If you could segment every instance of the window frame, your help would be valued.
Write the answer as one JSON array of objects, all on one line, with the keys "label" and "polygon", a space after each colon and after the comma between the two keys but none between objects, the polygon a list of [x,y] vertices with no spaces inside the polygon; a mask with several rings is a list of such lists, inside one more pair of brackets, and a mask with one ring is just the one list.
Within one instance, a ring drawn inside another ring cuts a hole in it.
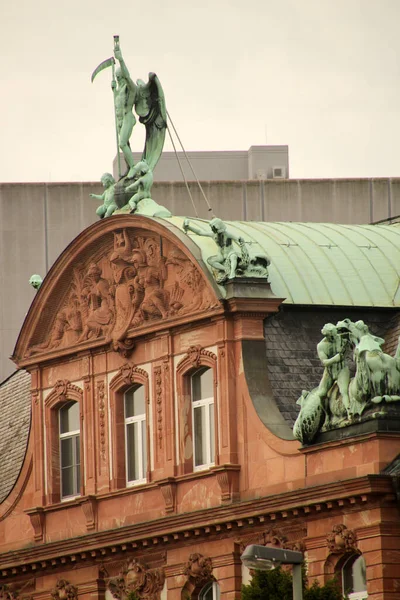
[{"label": "window frame", "polygon": [[[192,431],[193,453],[193,471],[196,472],[205,470],[215,466],[215,390],[213,384],[213,389],[214,395],[210,397],[197,400],[193,400],[193,378],[201,371],[206,372],[206,370],[210,370],[214,385],[213,369],[205,366],[201,366],[190,374],[191,401]],[[205,416],[205,429],[202,433],[202,440],[205,446],[206,462],[199,465],[195,465],[196,458],[195,418],[194,413],[196,408],[201,408],[206,407]],[[211,460],[211,436],[210,407],[212,407],[214,419],[213,427],[214,431],[214,438],[213,442],[214,450],[214,460]]]},{"label": "window frame", "polygon": [[[368,593],[367,589],[356,592],[348,592],[345,588],[345,569],[347,568],[352,570],[354,564],[358,559],[362,558],[366,567],[365,559],[363,555],[359,553],[353,553],[345,556],[345,560],[341,563],[340,570],[341,581],[342,591],[346,596],[350,600],[366,600],[368,597]],[[367,579],[365,584],[367,587]]]},{"label": "window frame", "polygon": [[212,466],[219,466],[219,424],[218,420],[219,408],[219,404],[217,383],[218,379],[217,362],[217,357],[212,351],[196,346],[192,346],[176,366],[177,415],[178,457],[177,474],[180,475],[203,472],[213,467],[194,468],[194,460],[192,399],[191,376],[197,371],[203,367],[212,368],[213,380],[214,404],[214,462]]},{"label": "window frame", "polygon": [[[45,441],[45,488],[44,493],[47,499],[47,504],[53,504],[61,502],[67,502],[81,496],[85,496],[85,475],[84,452],[83,407],[83,390],[79,387],[71,383],[67,380],[58,380],[53,389],[44,401]],[[79,414],[80,436],[79,446],[80,450],[80,479],[79,492],[75,495],[62,497],[61,482],[61,463],[60,440],[59,412],[62,407],[70,402],[77,402],[79,406]]]},{"label": "window frame", "polygon": [[[81,469],[82,456],[80,444],[81,440],[81,427],[77,430],[71,430],[67,432],[61,433],[61,411],[69,404],[73,403],[78,404],[79,417],[79,422],[81,423],[79,402],[70,400],[62,405],[58,408],[57,414],[58,412],[59,451],[60,473],[60,499],[62,503],[80,497],[81,493],[80,477]],[[63,495],[62,470],[63,470],[62,463],[62,440],[75,438],[79,437],[79,485],[77,485],[76,475],[75,471],[78,464],[76,461],[76,444],[72,444],[73,452],[73,462],[72,466],[74,470],[74,475],[73,479],[74,483],[73,487],[75,488],[72,494]]]},{"label": "window frame", "polygon": [[[145,423],[145,435],[147,438],[147,431],[148,423],[146,417],[146,391],[143,384],[135,384],[124,392],[124,420],[125,428],[124,426],[125,442],[125,461],[126,483],[126,487],[133,487],[147,482],[146,474],[147,472],[147,463],[148,457],[147,444],[145,441],[146,454],[145,469],[143,463],[143,428],[142,424]],[[128,425],[134,424],[138,422],[139,440],[138,444],[135,444],[135,450],[138,446],[138,450],[139,458],[138,456],[139,470],[142,476],[137,479],[131,480],[128,479],[129,468],[128,459],[129,461],[128,452],[128,440],[127,429]],[[144,410],[145,412],[137,416],[130,417],[126,417],[126,394],[132,390],[134,392],[141,387],[143,387],[144,401],[145,405]]]},{"label": "window frame", "polygon": [[[110,395],[110,409],[111,431],[110,447],[111,477],[111,489],[115,490],[131,488],[146,484],[151,482],[151,464],[150,423],[149,406],[150,402],[149,381],[149,375],[145,370],[135,366],[131,363],[127,363],[120,368],[118,373],[114,376],[109,385]],[[146,436],[146,448],[147,452],[146,469],[145,477],[141,480],[135,480],[133,485],[128,483],[126,454],[127,450],[125,427],[125,393],[135,386],[144,386],[145,402]]]},{"label": "window frame", "polygon": [[203,585],[198,594],[198,598],[199,600],[203,600],[205,596],[209,591],[211,588],[212,592],[212,600],[220,600],[220,587],[217,581],[213,580],[211,580]]}]

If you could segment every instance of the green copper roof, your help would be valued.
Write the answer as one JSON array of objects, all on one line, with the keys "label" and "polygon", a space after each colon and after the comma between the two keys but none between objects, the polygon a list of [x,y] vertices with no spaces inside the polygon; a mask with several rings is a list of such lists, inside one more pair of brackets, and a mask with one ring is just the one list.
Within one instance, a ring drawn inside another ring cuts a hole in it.
[{"label": "green copper roof", "polygon": [[[400,224],[384,225],[347,225],[283,222],[225,222],[229,230],[251,243],[248,247],[251,253],[264,252],[270,256],[269,277],[272,290],[276,296],[286,298],[285,302],[290,304],[389,307],[400,306]],[[189,233],[190,237],[201,250],[204,261],[216,252],[216,246],[212,239]],[[206,221],[191,219],[199,228],[210,231]],[[182,230],[183,217],[171,217],[171,221]]]}]

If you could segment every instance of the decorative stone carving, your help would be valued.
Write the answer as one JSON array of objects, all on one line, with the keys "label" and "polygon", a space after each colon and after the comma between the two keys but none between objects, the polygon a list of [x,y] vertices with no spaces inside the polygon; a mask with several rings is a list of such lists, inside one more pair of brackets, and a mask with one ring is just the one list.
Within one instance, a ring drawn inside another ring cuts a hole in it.
[{"label": "decorative stone carving", "polygon": [[97,501],[95,496],[90,495],[83,499],[80,503],[85,517],[87,530],[90,531],[96,529],[97,521]]},{"label": "decorative stone carving", "polygon": [[219,465],[221,466],[214,467],[212,471],[216,473],[218,483],[221,491],[221,503],[230,503],[238,499],[239,493],[239,481],[240,465]]},{"label": "decorative stone carving", "polygon": [[188,362],[194,367],[198,367],[202,362],[204,358],[211,359],[212,362],[216,362],[217,358],[215,354],[212,352],[203,348],[199,345],[194,345],[189,347],[186,356],[183,360]]},{"label": "decorative stone carving", "polygon": [[327,543],[330,553],[337,554],[353,552],[358,552],[357,545],[357,539],[356,535],[354,531],[348,529],[344,524],[338,524],[332,527],[332,531],[327,537]]},{"label": "decorative stone carving", "polygon": [[28,588],[32,591],[34,588],[35,582],[33,578],[22,583],[4,584],[0,585],[0,600],[33,600],[31,595],[22,594],[22,592]]},{"label": "decorative stone carving", "polygon": [[148,380],[148,375],[146,371],[137,366],[132,363],[126,363],[120,367],[118,376],[123,384],[129,385],[133,383],[139,374],[141,379]]},{"label": "decorative stone carving", "polygon": [[218,303],[208,289],[203,274],[183,253],[170,243],[152,235],[133,236],[129,229],[113,231],[112,246],[108,241],[108,246],[103,255],[85,265],[77,265],[73,270],[68,292],[55,317],[45,340],[30,346],[27,352],[29,356],[87,343],[96,340],[111,344],[113,349],[126,357],[135,345],[132,337],[137,329],[149,326],[154,322],[216,307]]},{"label": "decorative stone carving", "polygon": [[139,599],[148,600],[158,600],[164,585],[165,579],[164,569],[160,568],[150,569],[145,565],[135,560],[126,563],[121,573],[116,577],[109,580],[108,587],[113,597],[119,600],[124,600],[133,592]]},{"label": "decorative stone carving", "polygon": [[42,541],[44,536],[45,518],[44,511],[42,507],[36,507],[38,508],[29,509],[26,511],[29,516],[34,532],[34,541]]},{"label": "decorative stone carving", "polygon": [[184,574],[196,585],[197,585],[204,581],[205,582],[212,578],[212,563],[211,558],[203,556],[204,555],[198,553],[190,554],[188,561],[185,566],[184,570]]},{"label": "decorative stone carving", "polygon": [[16,590],[13,585],[3,584],[5,585],[0,585],[0,600],[17,600],[18,596],[18,594]]},{"label": "decorative stone carving", "polygon": [[271,528],[263,532],[247,533],[234,541],[240,545],[240,550],[241,554],[247,546],[251,544],[261,545],[293,550],[304,552],[305,548],[304,538],[307,533],[306,529],[297,528],[293,530],[287,531],[277,528]]},{"label": "decorative stone carving", "polygon": [[[319,431],[324,431],[345,426],[375,417],[375,413],[370,410],[379,405],[380,415],[385,414],[391,404],[400,401],[400,344],[397,349],[394,357],[383,352],[381,348],[385,340],[371,334],[367,325],[362,321],[353,322],[348,318],[335,324],[327,323],[322,330],[324,337],[317,347],[318,355],[324,367],[324,372],[319,386],[310,392],[304,389],[297,403],[302,407],[293,428],[294,436],[304,444],[311,443]],[[354,356],[355,376],[351,378],[347,362]]]},{"label": "decorative stone carving", "polygon": [[208,264],[212,267],[216,281],[220,284],[224,284],[230,279],[242,276],[268,278],[268,266],[271,260],[265,254],[261,254],[250,256],[246,246],[246,241],[229,231],[225,223],[220,218],[213,218],[208,224],[212,231],[205,231],[191,224],[190,219],[184,219],[183,228],[186,234],[189,230],[197,235],[213,238],[218,250],[216,255],[210,256],[207,260]]},{"label": "decorative stone carving", "polygon": [[99,416],[99,424],[100,456],[104,462],[106,458],[106,432],[105,409],[105,381],[97,381],[97,397]]},{"label": "decorative stone carving", "polygon": [[176,506],[176,482],[170,478],[165,480],[161,480],[158,484],[160,487],[163,497],[165,505],[165,510],[166,514],[175,512]]},{"label": "decorative stone carving", "polygon": [[157,366],[154,370],[155,390],[156,405],[157,419],[157,431],[158,445],[160,449],[162,449],[163,431],[163,426],[162,403],[162,370],[161,366]]},{"label": "decorative stone carving", "polygon": [[67,580],[59,579],[56,584],[55,588],[51,589],[51,597],[55,600],[77,600],[78,596],[78,591],[77,587],[71,584]]}]

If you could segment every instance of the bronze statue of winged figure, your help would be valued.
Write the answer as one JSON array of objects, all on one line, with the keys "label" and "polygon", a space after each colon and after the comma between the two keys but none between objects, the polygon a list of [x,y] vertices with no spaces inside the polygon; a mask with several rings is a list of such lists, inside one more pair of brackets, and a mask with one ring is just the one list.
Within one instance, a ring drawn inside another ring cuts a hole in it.
[{"label": "bronze statue of winged figure", "polygon": [[[136,121],[135,112],[141,123],[145,125],[146,131],[146,139],[141,161],[146,163],[151,172],[155,168],[163,149],[167,124],[167,117],[164,93],[156,73],[150,73],[148,82],[138,79],[135,83],[131,77],[121,53],[118,36],[114,36],[114,56],[102,62],[95,70],[92,75],[92,81],[101,70],[111,66],[113,74],[112,81],[112,87],[114,98],[116,133],[118,150],[122,151],[127,167],[126,178],[130,179],[136,176],[134,160],[129,141]],[[115,70],[115,60],[120,64]],[[121,178],[121,171],[119,167],[119,175]]]}]

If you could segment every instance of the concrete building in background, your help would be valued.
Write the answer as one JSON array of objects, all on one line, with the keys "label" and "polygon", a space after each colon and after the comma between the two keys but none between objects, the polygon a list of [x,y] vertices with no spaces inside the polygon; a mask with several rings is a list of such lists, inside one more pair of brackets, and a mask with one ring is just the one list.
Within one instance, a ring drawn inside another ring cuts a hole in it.
[{"label": "concrete building in background", "polygon": [[[185,154],[181,152],[164,152],[161,156],[154,173],[155,182],[183,181],[182,169],[186,180],[190,181],[194,180],[209,181],[284,179],[289,178],[289,150],[287,145],[267,145],[265,146],[252,146],[246,151],[190,151]],[[117,159],[115,157],[113,165],[114,177],[118,177]],[[142,153],[133,153],[135,162],[139,161]],[[120,159],[122,165],[123,157],[121,152]]]},{"label": "concrete building in background", "polygon": [[[14,370],[14,365],[9,359],[25,316],[36,293],[27,282],[33,273],[45,275],[59,255],[76,236],[97,219],[95,212],[98,203],[89,197],[90,193],[100,193],[101,183],[52,183],[0,184],[0,382]],[[245,175],[242,180],[232,177],[230,181],[212,181],[211,172],[208,177],[202,177],[202,186],[215,215],[227,220],[321,222],[352,224],[365,224],[400,215],[400,178],[386,179],[332,179],[328,180],[250,179]],[[183,181],[171,182],[156,182],[153,187],[153,199],[170,209],[174,215],[195,216],[195,212]],[[199,218],[209,218],[211,214],[196,183],[189,184]]]}]

